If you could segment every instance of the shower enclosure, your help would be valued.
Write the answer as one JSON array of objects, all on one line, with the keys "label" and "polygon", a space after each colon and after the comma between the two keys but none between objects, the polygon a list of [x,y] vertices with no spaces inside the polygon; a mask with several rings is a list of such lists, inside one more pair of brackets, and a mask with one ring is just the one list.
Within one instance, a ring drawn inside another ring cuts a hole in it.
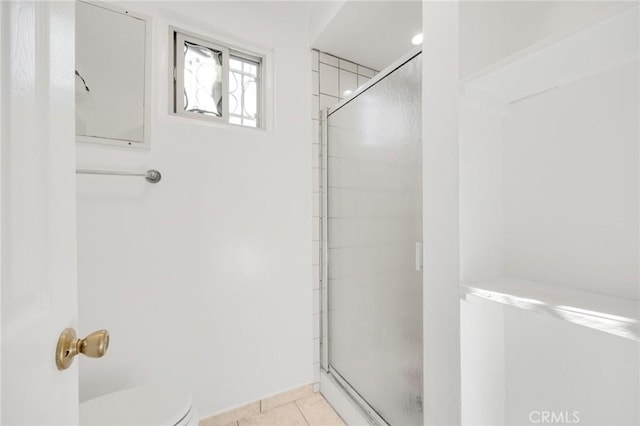
[{"label": "shower enclosure", "polygon": [[323,368],[350,396],[372,423],[383,424],[419,425],[423,423],[422,406],[422,260],[421,250],[422,228],[421,105],[421,51],[414,51],[380,74],[343,103],[325,113],[323,119],[323,332]]}]

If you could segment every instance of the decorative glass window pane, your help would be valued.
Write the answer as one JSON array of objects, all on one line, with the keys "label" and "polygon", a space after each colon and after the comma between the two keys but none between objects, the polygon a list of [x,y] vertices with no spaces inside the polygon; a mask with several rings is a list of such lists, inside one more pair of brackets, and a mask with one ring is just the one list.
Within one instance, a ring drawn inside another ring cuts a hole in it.
[{"label": "decorative glass window pane", "polygon": [[222,61],[223,53],[210,48],[185,41],[184,44],[184,110],[187,112],[192,112],[222,117],[223,113],[222,103],[223,99],[222,87],[223,75]]},{"label": "decorative glass window pane", "polygon": [[231,123],[238,124],[250,127],[257,127],[259,119],[259,100],[258,96],[259,74],[259,69],[260,63],[242,57],[234,56],[230,58],[229,83],[229,114]]}]

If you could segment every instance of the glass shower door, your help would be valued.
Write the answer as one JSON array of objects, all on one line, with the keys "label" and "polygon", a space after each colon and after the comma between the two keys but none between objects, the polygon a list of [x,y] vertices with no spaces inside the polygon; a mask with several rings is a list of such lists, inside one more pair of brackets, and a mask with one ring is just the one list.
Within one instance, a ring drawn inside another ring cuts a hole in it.
[{"label": "glass shower door", "polygon": [[422,235],[421,112],[421,55],[418,54],[352,100],[329,114],[327,126],[327,170],[328,338],[329,369],[386,422],[395,425],[423,425],[422,404],[422,277],[419,248]]}]

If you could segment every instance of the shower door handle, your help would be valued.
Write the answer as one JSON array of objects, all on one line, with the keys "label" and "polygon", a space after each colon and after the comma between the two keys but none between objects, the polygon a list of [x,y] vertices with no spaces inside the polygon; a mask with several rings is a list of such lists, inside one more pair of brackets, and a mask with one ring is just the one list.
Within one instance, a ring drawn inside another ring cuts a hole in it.
[{"label": "shower door handle", "polygon": [[422,271],[423,269],[423,243],[421,242],[416,242],[415,245],[415,267],[416,271]]}]

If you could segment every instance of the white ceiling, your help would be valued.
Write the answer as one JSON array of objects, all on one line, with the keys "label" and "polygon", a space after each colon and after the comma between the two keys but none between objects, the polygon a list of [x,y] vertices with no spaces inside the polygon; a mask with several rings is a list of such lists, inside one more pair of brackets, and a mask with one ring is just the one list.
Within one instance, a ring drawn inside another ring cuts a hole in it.
[{"label": "white ceiling", "polygon": [[422,1],[369,1],[349,0],[341,2],[318,2],[311,8],[310,27],[316,29],[317,35],[312,33],[311,47],[378,70],[384,68],[415,47],[410,43],[412,36],[422,32]]}]

